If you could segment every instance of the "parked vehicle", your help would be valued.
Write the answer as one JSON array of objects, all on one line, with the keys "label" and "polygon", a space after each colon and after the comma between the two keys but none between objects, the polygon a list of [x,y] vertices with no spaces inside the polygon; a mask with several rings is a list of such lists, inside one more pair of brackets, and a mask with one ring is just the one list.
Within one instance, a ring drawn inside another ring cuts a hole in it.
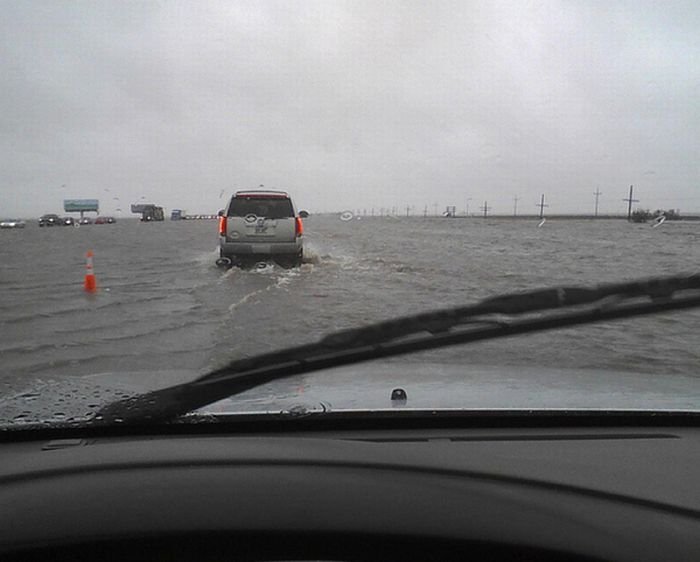
[{"label": "parked vehicle", "polygon": [[0,222],[0,228],[7,229],[20,228],[24,228],[26,225],[26,221],[19,219],[6,219]]},{"label": "parked vehicle", "polygon": [[55,226],[63,224],[62,220],[60,216],[56,214],[44,214],[39,219],[39,227],[48,226]]},{"label": "parked vehicle", "polygon": [[220,247],[220,255],[216,265],[222,266],[239,265],[264,260],[273,260],[284,266],[296,266],[301,264],[303,256],[303,225],[301,217],[296,215],[295,208],[291,198],[287,192],[266,190],[237,191],[231,198],[226,210],[221,212],[219,223]]}]

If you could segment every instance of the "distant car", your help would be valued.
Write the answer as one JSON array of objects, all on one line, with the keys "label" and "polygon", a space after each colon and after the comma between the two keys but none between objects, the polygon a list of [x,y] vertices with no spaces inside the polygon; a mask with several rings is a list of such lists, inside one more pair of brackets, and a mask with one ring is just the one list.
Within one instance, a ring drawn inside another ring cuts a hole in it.
[{"label": "distant car", "polygon": [[93,220],[91,218],[87,217],[82,217],[78,220],[78,224],[83,225],[89,225],[93,224]]},{"label": "distant car", "polygon": [[74,226],[75,224],[75,219],[72,217],[63,217],[61,220],[63,225],[70,226]]},{"label": "distant car", "polygon": [[0,222],[0,228],[6,229],[19,228],[23,228],[26,226],[26,222],[21,219],[6,219]]},{"label": "distant car", "polygon": [[55,226],[63,224],[61,217],[55,214],[44,214],[39,219],[39,227],[48,226]]},{"label": "distant car", "polygon": [[94,224],[112,224],[116,222],[116,218],[109,216],[110,217],[103,216],[99,216],[95,219]]},{"label": "distant car", "polygon": [[301,218],[296,215],[292,199],[285,191],[273,191],[252,190],[236,192],[231,198],[226,210],[220,214],[219,223],[220,245],[220,255],[216,265],[223,266],[238,265],[263,260],[272,260],[284,266],[293,266],[301,264],[303,253],[303,226]]}]

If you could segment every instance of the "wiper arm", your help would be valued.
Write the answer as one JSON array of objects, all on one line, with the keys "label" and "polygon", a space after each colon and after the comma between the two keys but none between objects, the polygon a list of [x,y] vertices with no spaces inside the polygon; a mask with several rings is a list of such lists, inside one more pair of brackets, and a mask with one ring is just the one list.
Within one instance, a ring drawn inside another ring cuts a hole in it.
[{"label": "wiper arm", "polygon": [[364,361],[471,342],[596,322],[700,306],[700,273],[591,287],[561,287],[499,296],[483,300],[477,304],[411,315],[358,328],[339,331],[324,337],[317,342],[234,361],[193,381],[111,403],[97,414],[94,423],[112,423],[116,421],[135,424],[164,422],[215,402],[269,382],[294,375]]}]

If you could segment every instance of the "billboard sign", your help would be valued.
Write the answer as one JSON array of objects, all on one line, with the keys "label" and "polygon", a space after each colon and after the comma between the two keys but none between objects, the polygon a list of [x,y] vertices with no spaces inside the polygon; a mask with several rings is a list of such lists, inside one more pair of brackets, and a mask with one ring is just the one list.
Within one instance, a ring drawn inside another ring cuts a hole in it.
[{"label": "billboard sign", "polygon": [[64,212],[85,212],[90,211],[99,212],[99,201],[95,199],[68,199],[64,201]]}]

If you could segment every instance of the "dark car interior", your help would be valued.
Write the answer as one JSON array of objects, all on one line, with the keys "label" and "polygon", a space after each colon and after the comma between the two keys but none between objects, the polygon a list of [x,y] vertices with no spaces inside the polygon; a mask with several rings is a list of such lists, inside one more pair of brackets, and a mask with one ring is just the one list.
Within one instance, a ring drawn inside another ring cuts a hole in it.
[{"label": "dark car interior", "polygon": [[428,413],[401,418],[337,416],[281,421],[165,425],[158,428],[89,428],[6,433],[2,436],[0,476],[0,559],[7,560],[630,560],[700,560],[700,433],[697,416],[635,413],[588,415],[521,413],[441,417]]}]

